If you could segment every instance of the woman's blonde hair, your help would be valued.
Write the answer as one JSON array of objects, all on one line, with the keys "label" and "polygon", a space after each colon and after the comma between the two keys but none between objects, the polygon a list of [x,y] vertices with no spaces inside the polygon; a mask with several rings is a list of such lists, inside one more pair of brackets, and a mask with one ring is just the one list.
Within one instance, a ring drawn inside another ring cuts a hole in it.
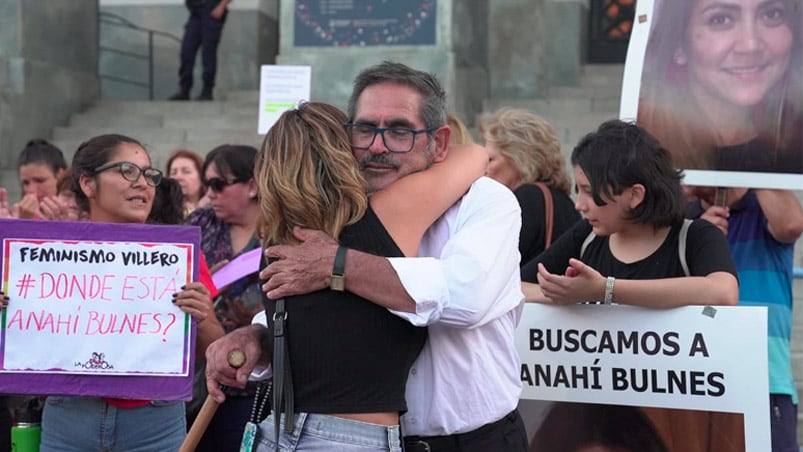
[{"label": "woman's blonde hair", "polygon": [[474,140],[465,124],[455,115],[451,113],[447,113],[447,123],[451,129],[451,133],[450,144],[455,144],[459,145],[466,144],[473,144]]},{"label": "woman's blonde hair", "polygon": [[347,119],[346,115],[335,107],[328,104],[317,102],[303,103],[298,109],[286,111],[267,134],[257,156],[254,174],[258,187],[261,213],[257,229],[263,245],[297,243],[292,231],[294,226],[322,230],[337,239],[344,227],[357,221],[364,216],[368,203],[365,180],[352,153],[350,142],[343,126]]},{"label": "woman's blonde hair", "polygon": [[505,107],[481,117],[478,127],[484,143],[492,142],[504,157],[509,158],[519,171],[522,183],[543,182],[553,188],[570,193],[570,180],[566,171],[565,159],[561,153],[560,142],[554,128],[541,117],[524,110]]}]

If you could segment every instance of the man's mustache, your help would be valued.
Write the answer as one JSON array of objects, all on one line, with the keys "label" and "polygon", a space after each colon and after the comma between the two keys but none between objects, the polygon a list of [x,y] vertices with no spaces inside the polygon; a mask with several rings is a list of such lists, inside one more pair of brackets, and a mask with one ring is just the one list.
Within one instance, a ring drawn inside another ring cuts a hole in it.
[{"label": "man's mustache", "polygon": [[390,167],[394,169],[399,169],[400,164],[387,154],[366,154],[359,160],[359,164],[361,169],[365,169],[369,164],[377,164],[386,166]]}]

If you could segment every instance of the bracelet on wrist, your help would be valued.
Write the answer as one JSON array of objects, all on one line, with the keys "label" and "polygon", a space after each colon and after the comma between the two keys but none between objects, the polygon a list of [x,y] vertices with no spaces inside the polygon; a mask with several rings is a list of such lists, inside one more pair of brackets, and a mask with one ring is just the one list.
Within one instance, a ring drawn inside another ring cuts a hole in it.
[{"label": "bracelet on wrist", "polygon": [[611,304],[613,300],[613,294],[615,278],[611,276],[606,277],[606,282],[603,303],[606,304]]}]

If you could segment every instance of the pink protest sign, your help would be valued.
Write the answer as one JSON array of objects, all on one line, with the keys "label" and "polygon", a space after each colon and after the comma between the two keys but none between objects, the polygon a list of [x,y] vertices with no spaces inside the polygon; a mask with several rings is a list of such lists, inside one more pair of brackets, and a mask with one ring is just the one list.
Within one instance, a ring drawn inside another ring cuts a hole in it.
[{"label": "pink protest sign", "polygon": [[257,248],[241,254],[234,259],[229,263],[215,272],[212,277],[217,288],[221,289],[239,279],[259,271],[259,266],[262,250],[261,248]]},{"label": "pink protest sign", "polygon": [[198,227],[13,220],[0,220],[2,285],[4,293],[10,297],[9,306],[3,311],[0,338],[0,393],[53,394],[163,400],[187,400],[191,398],[195,329],[190,317],[171,302],[172,295],[188,282],[197,279],[199,232]]}]

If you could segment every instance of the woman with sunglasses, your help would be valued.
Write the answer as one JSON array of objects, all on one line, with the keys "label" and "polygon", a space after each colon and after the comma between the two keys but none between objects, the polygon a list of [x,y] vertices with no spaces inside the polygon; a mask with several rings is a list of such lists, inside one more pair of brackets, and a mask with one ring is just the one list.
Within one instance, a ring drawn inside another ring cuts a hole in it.
[{"label": "woman with sunglasses", "polygon": [[[260,247],[256,232],[259,209],[257,201],[257,187],[253,177],[253,171],[257,150],[251,146],[226,144],[219,146],[208,153],[203,164],[202,173],[209,205],[195,210],[187,219],[188,224],[200,226],[202,231],[201,248],[213,273],[238,255]],[[236,451],[253,401],[255,384],[243,389],[227,389],[227,399],[218,409],[198,447],[197,451]],[[255,267],[254,273],[246,276],[221,289],[215,300],[215,313],[226,332],[250,324],[253,315],[262,310],[262,295]],[[191,406],[199,407],[207,393],[195,393]],[[192,419],[198,413],[190,409],[187,415]]]},{"label": "woman with sunglasses", "polygon": [[[96,451],[177,450],[185,435],[184,403],[90,397],[64,397],[48,396],[44,409],[42,423],[41,451]],[[101,135],[93,138],[79,146],[73,160],[72,189],[79,207],[88,214],[87,221],[113,223],[145,223],[151,211],[156,186],[161,182],[162,172],[152,167],[149,155],[140,143],[133,139],[120,135]],[[192,282],[176,295],[178,308],[196,317],[211,305],[209,291],[199,282]],[[199,340],[203,330],[199,327]]]}]

